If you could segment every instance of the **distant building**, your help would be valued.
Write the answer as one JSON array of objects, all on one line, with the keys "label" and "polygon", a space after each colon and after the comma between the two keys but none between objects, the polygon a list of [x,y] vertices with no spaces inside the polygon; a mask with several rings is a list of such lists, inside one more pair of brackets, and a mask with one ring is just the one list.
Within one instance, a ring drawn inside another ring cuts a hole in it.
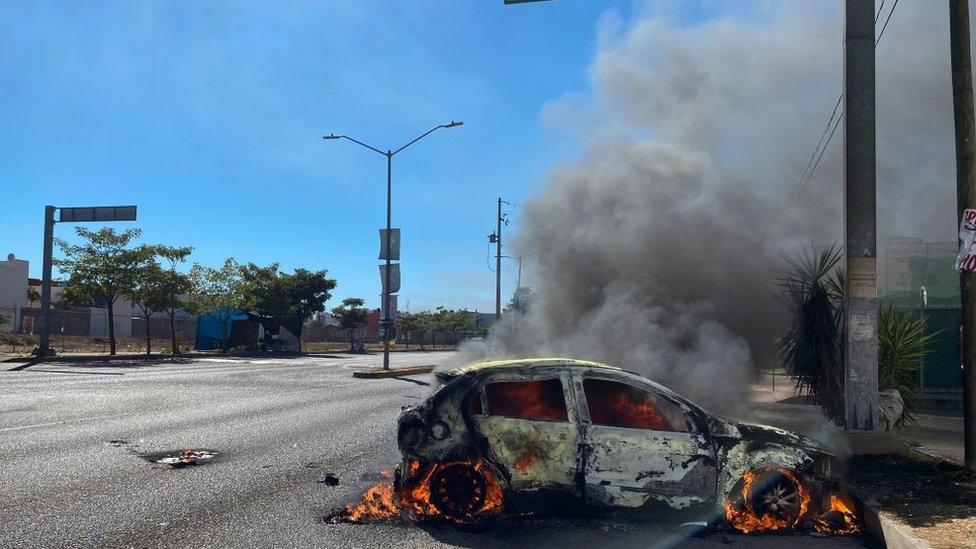
[{"label": "distant building", "polygon": [[962,379],[960,344],[961,305],[958,274],[953,268],[958,249],[958,242],[927,242],[920,238],[908,237],[888,238],[880,251],[878,275],[879,295],[882,306],[892,306],[928,317],[926,333],[935,335],[927,347],[928,353],[916,375],[923,396],[934,391],[961,391]]},{"label": "distant building", "polygon": [[29,261],[17,259],[14,254],[10,253],[5,261],[0,261],[0,313],[3,317],[4,322],[0,326],[0,331],[14,331],[20,326],[22,310],[28,306],[27,288]]}]

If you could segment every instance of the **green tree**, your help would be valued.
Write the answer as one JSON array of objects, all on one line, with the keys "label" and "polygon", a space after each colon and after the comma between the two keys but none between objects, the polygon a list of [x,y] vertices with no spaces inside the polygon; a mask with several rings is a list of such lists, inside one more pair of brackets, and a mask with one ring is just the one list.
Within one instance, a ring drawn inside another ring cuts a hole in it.
[{"label": "green tree", "polygon": [[[414,334],[419,334],[421,339],[420,344],[423,349],[425,334],[429,330],[431,323],[431,316],[429,312],[425,311],[414,313],[398,312],[396,319],[398,339],[400,339],[400,334],[408,335],[404,340],[408,342],[412,340]],[[409,342],[407,346],[409,349]]]},{"label": "green tree", "polygon": [[219,321],[222,329],[221,334],[222,350],[226,353],[229,349],[230,319],[235,312],[247,309],[248,303],[247,289],[243,279],[241,266],[232,258],[227,258],[220,270],[198,264],[194,264],[190,272],[191,291],[188,297],[187,304],[190,310],[197,314],[213,314]]},{"label": "green tree", "polygon": [[529,287],[519,287],[513,294],[512,298],[506,306],[506,312],[510,311],[515,312],[520,314],[524,314],[529,311],[534,304],[537,298],[537,296],[533,289]]},{"label": "green tree", "polygon": [[348,330],[350,339],[350,351],[354,349],[354,331],[367,325],[367,310],[364,308],[365,302],[362,298],[347,298],[342,301],[340,306],[333,308],[331,312],[338,322],[340,329]]},{"label": "green tree", "polygon": [[168,248],[157,249],[157,255],[168,263],[168,269],[164,271],[162,285],[165,290],[165,298],[160,305],[169,318],[171,333],[171,351],[174,356],[179,352],[177,340],[177,335],[175,321],[176,314],[179,309],[187,307],[187,299],[192,289],[192,282],[188,274],[178,271],[177,266],[186,260],[192,251],[192,247]]},{"label": "green tree", "polygon": [[242,276],[246,290],[249,308],[261,315],[274,318],[297,336],[301,351],[301,338],[305,322],[316,313],[325,311],[325,302],[331,297],[331,292],[337,285],[336,280],[327,278],[325,270],[315,272],[300,268],[289,274],[281,272],[277,263],[265,268],[250,263],[242,268]]},{"label": "green tree", "polygon": [[[166,312],[170,319],[172,350],[174,355],[178,353],[175,329],[175,313],[183,304],[183,297],[190,289],[189,279],[186,275],[175,270],[176,264],[183,261],[193,250],[189,247],[172,247],[161,245],[151,246],[153,254],[140,268],[134,284],[125,294],[136,305],[145,321],[146,331],[146,354],[151,354],[151,342],[150,319],[155,312]],[[161,265],[160,258],[166,262],[166,266]]]},{"label": "green tree", "polygon": [[64,287],[56,302],[56,306],[63,309],[70,309],[87,306],[93,306],[92,298],[76,287],[68,286]]},{"label": "green tree", "polygon": [[27,298],[29,301],[29,307],[32,308],[34,307],[34,302],[39,301],[40,299],[40,295],[37,289],[32,286],[28,286],[27,291]]},{"label": "green tree", "polygon": [[140,229],[132,229],[117,233],[111,226],[92,231],[83,227],[76,227],[76,233],[84,241],[80,244],[74,245],[58,239],[56,243],[64,255],[64,259],[54,259],[54,265],[69,276],[68,285],[77,289],[79,294],[104,302],[107,308],[110,350],[111,355],[116,355],[116,345],[113,307],[118,298],[133,286],[139,270],[152,255],[151,247],[143,245],[134,248],[130,247],[131,242],[141,234]]},{"label": "green tree", "polygon": [[439,305],[431,316],[431,325],[435,330],[442,331],[451,332],[453,345],[457,344],[457,335],[459,331],[467,331],[473,329],[475,322],[475,316],[467,310],[449,310]]}]

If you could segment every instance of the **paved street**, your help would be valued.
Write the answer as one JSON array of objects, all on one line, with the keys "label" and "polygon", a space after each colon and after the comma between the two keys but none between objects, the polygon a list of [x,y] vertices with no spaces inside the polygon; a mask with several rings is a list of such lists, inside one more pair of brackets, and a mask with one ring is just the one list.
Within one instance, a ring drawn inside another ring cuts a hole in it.
[{"label": "paved street", "polygon": [[[636,524],[614,519],[511,520],[485,529],[423,528],[412,525],[327,525],[320,518],[358,495],[398,460],[393,422],[401,407],[419,401],[430,391],[431,375],[371,380],[353,379],[352,370],[378,365],[379,356],[357,357],[339,355],[288,359],[202,359],[179,363],[55,363],[38,365],[24,371],[0,373],[0,546],[18,548],[65,547],[398,547],[688,547],[861,547],[859,539],[800,536],[742,536],[715,534],[699,541],[676,537],[671,524]],[[187,448],[211,450],[217,454],[209,464],[175,470],[141,456]],[[393,356],[393,367],[439,363],[451,355],[447,353],[402,353]],[[339,477],[338,487],[322,482],[328,473]]]}]

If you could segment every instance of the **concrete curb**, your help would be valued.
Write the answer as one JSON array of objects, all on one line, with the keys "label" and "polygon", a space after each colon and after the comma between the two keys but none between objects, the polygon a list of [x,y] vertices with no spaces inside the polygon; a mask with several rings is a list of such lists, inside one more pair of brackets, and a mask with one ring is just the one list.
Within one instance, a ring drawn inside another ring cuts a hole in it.
[{"label": "concrete curb", "polygon": [[362,371],[357,371],[353,372],[353,377],[357,378],[370,379],[386,378],[429,373],[435,368],[433,364],[428,366],[422,366],[398,368],[394,368],[387,370],[379,368]]},{"label": "concrete curb", "polygon": [[868,535],[890,549],[933,549],[927,541],[916,536],[911,527],[879,511],[873,502],[863,502],[862,507],[862,522],[864,530]]},{"label": "concrete curb", "polygon": [[12,358],[0,362],[4,364],[20,364],[6,371],[20,371],[39,364],[58,363],[75,363],[79,362],[92,363],[107,363],[121,361],[175,361],[200,358],[208,358],[225,357],[230,355],[222,354],[200,353],[199,354],[159,355],[132,354],[116,355],[66,355],[47,357],[40,359],[34,357]]}]

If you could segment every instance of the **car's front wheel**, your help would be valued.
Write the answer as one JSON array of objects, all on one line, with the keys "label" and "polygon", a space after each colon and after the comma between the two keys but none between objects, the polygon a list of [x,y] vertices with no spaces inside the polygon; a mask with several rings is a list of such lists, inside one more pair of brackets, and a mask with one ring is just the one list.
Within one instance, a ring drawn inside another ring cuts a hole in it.
[{"label": "car's front wheel", "polygon": [[742,532],[773,531],[791,528],[797,524],[809,503],[810,493],[796,474],[790,470],[775,468],[766,468],[747,473],[737,482],[725,505],[726,519],[731,527]]},{"label": "car's front wheel", "polygon": [[446,517],[456,521],[461,521],[470,518],[480,511],[485,505],[488,486],[484,473],[469,464],[463,463],[455,463],[439,468],[431,479],[431,502],[438,511]]}]

